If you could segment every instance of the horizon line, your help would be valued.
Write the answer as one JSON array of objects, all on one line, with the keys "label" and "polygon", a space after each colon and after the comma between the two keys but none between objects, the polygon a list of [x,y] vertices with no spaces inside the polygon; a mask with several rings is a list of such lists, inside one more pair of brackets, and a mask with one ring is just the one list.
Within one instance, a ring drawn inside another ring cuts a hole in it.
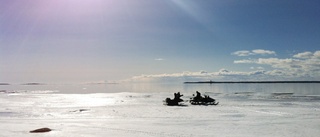
[{"label": "horizon line", "polygon": [[205,81],[189,82],[184,82],[184,84],[204,84],[208,83],[213,84],[217,84],[222,83],[220,84],[227,83],[225,84],[231,83],[229,84],[236,83],[320,83],[320,81],[213,81],[209,80],[211,81]]}]

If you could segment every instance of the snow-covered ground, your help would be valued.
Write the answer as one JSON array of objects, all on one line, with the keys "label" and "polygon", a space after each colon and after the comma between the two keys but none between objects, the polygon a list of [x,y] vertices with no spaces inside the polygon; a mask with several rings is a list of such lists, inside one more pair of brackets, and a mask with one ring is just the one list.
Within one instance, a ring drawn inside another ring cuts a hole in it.
[{"label": "snow-covered ground", "polygon": [[[165,106],[162,101],[167,97],[173,98],[173,93],[103,93],[81,94],[67,94],[51,93],[47,91],[9,93],[3,91],[0,95],[0,137],[50,136],[54,137],[61,136],[78,136],[89,137],[112,136],[117,137],[121,136],[140,137],[190,137],[241,136],[245,137],[250,136],[264,136],[299,137],[303,136],[316,137],[320,135],[320,107],[319,98],[310,96],[296,97],[290,94],[276,94],[268,96],[261,96],[250,93],[220,94],[209,94],[221,103],[216,106],[194,106],[185,101],[186,106]],[[30,130],[46,127],[53,129],[53,131],[45,133],[29,133]],[[192,93],[184,93],[183,99],[187,100],[191,97]]]}]

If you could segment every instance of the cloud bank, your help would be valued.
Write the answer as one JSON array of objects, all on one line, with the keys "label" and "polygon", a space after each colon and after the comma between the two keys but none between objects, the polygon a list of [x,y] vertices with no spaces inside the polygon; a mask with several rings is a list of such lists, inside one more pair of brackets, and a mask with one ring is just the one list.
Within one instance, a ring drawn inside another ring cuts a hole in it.
[{"label": "cloud bank", "polygon": [[[258,65],[258,67],[249,67],[248,71],[233,71],[223,68],[218,71],[214,72],[201,71],[197,72],[191,72],[187,71],[179,73],[168,74],[146,75],[142,75],[133,77],[128,81],[135,82],[174,82],[197,81],[204,81],[208,80],[219,81],[238,81],[261,80],[320,80],[320,51],[311,52],[306,52],[298,53],[289,58],[256,58],[250,59],[234,60],[233,64],[251,64]],[[249,55],[259,55],[257,54],[266,55],[276,55],[275,51],[265,50],[259,50],[245,51],[238,51],[231,54],[240,56]],[[269,68],[271,69],[264,69]]]},{"label": "cloud bank", "polygon": [[260,49],[256,49],[251,51],[246,50],[242,50],[238,51],[232,53],[232,55],[240,56],[244,56],[259,55],[276,55],[276,53],[277,52],[268,50]]},{"label": "cloud bank", "polygon": [[274,69],[273,70],[269,72],[275,72],[279,75],[280,73],[287,76],[298,77],[296,78],[303,77],[319,77],[320,73],[320,51],[315,51],[314,53],[310,52],[305,52],[296,54],[292,56],[292,58],[281,59],[277,58],[263,58],[253,59],[235,60],[234,63],[237,64],[256,64],[261,65],[270,66]]}]

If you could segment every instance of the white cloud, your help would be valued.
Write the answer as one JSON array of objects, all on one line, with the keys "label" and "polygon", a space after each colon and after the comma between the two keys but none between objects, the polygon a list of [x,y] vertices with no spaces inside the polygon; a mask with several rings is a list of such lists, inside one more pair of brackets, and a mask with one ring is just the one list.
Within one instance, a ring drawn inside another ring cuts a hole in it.
[{"label": "white cloud", "polygon": [[276,55],[275,51],[266,50],[260,49],[255,49],[257,50],[252,50],[252,53],[255,55],[259,55],[257,54],[264,55]]},{"label": "white cloud", "polygon": [[246,50],[242,50],[238,51],[232,53],[232,55],[240,56],[244,56],[257,55],[276,55],[276,53],[277,52],[268,50],[260,49],[256,49],[251,51]]},{"label": "white cloud", "polygon": [[208,72],[203,70],[199,72],[201,73],[199,74],[207,74]]},{"label": "white cloud", "polygon": [[319,59],[320,59],[320,51],[316,51],[313,55],[315,55],[312,57]]},{"label": "white cloud", "polygon": [[205,71],[193,72],[186,71],[181,73],[163,74],[145,75],[136,76],[131,78],[125,81],[136,82],[178,82],[191,81],[204,80],[208,80],[216,76],[211,73],[209,73]]},{"label": "white cloud", "polygon": [[257,69],[261,70],[265,70],[264,69],[263,67],[257,67]]},{"label": "white cloud", "polygon": [[249,51],[245,50],[240,50],[242,51],[237,51],[232,53],[232,55],[241,56],[248,56],[253,54]]},{"label": "white cloud", "polygon": [[[135,82],[170,82],[168,83],[176,82],[183,83],[181,82],[192,81],[210,81],[208,80],[217,81],[243,81],[266,80],[316,80],[320,78],[318,72],[318,75],[313,75],[312,73],[308,73],[304,71],[298,71],[301,69],[299,69],[295,71],[279,68],[280,69],[275,69],[267,71],[263,69],[258,69],[246,72],[240,71],[231,71],[226,69],[222,69],[216,72],[209,72],[203,73],[203,71],[197,72],[187,72],[167,74],[148,75],[144,75],[136,76],[126,81]],[[319,70],[315,70],[317,71],[320,72],[320,68]]]},{"label": "white cloud", "polygon": [[258,58],[260,59],[243,60],[237,60],[233,62],[236,64],[254,64],[269,65],[275,68],[287,68],[293,65],[298,65],[300,61],[301,60],[291,59],[286,59],[270,58]]},{"label": "white cloud", "polygon": [[[249,71],[233,71],[223,68],[218,71],[214,72],[209,72],[202,70],[198,72],[193,72],[187,71],[179,73],[166,74],[146,75],[142,75],[134,77],[128,80],[131,82],[174,82],[197,81],[206,81],[210,80],[217,81],[225,81],[258,80],[320,80],[320,51],[313,52],[303,52],[292,56],[292,58],[261,58],[253,59],[235,60],[234,63],[237,64],[256,64],[260,67],[250,67]],[[256,50],[251,52],[240,51],[233,53],[239,55],[258,54],[274,54],[276,53],[264,50]]]},{"label": "white cloud", "polygon": [[235,60],[234,63],[237,64],[241,64],[239,63],[246,64],[256,64],[269,66],[273,68],[275,70],[272,70],[267,74],[272,75],[279,75],[297,77],[307,77],[305,76],[314,77],[320,77],[320,51],[315,51],[314,53],[310,52],[304,52],[293,55],[293,58],[279,59],[281,58],[261,58],[255,59],[239,60]]},{"label": "white cloud", "polygon": [[320,59],[320,51],[315,51],[314,53],[307,51],[308,52],[304,52],[293,55],[294,58],[305,59]]},{"label": "white cloud", "polygon": [[270,58],[259,58],[257,62],[256,63],[258,64],[269,65],[275,68],[287,68],[291,66],[292,65],[297,65],[302,61],[295,59],[286,59]]},{"label": "white cloud", "polygon": [[255,69],[260,70],[264,70],[264,68],[262,67],[250,67],[250,69],[254,70]]},{"label": "white cloud", "polygon": [[314,55],[313,54],[312,52],[301,52],[303,53],[299,53],[293,56],[293,57],[297,58],[306,59],[310,58]]},{"label": "white cloud", "polygon": [[245,64],[254,63],[258,62],[255,60],[249,59],[246,59],[242,60],[235,60],[234,63],[237,64],[242,64],[247,63]]},{"label": "white cloud", "polygon": [[231,71],[226,69],[222,69],[216,72],[209,72],[203,73],[203,71],[197,72],[188,72],[176,73],[168,74],[148,75],[144,75],[136,76],[126,81],[135,82],[176,82],[197,81],[210,81],[208,80],[217,81],[231,81],[252,80],[268,80],[272,79],[273,76],[266,74],[269,72],[262,70],[258,70],[246,72],[235,71]]}]

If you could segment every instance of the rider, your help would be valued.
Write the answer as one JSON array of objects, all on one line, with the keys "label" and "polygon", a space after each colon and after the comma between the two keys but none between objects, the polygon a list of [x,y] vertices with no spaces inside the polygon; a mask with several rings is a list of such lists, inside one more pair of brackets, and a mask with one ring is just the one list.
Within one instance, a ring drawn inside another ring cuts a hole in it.
[{"label": "rider", "polygon": [[198,100],[202,99],[201,93],[197,91],[196,92],[196,97],[195,95],[194,99]]},{"label": "rider", "polygon": [[184,96],[182,94],[181,95],[179,91],[178,93],[174,93],[174,100],[178,101],[179,102],[183,101],[180,97]]}]

